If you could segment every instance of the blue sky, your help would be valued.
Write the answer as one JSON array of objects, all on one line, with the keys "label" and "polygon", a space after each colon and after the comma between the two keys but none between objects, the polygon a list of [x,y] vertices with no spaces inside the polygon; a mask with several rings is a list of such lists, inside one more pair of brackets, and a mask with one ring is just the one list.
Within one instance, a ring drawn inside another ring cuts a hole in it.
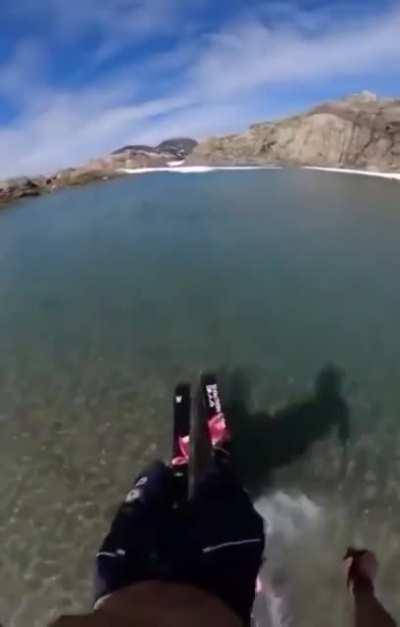
[{"label": "blue sky", "polygon": [[2,0],[0,30],[0,178],[25,173],[49,172],[60,167],[77,164],[128,143],[155,143],[169,136],[184,135],[198,137],[244,129],[251,122],[287,115],[319,102],[366,89],[388,96],[400,95],[400,4],[391,0],[77,0]]}]

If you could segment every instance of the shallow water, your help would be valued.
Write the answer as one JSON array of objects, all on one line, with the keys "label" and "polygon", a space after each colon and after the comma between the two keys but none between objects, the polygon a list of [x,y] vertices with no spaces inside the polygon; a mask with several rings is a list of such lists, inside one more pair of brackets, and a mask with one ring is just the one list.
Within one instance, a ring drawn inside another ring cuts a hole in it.
[{"label": "shallow water", "polygon": [[[270,537],[266,578],[283,603],[273,619],[302,627],[345,624],[348,610],[339,561],[348,543],[366,543],[382,557],[380,587],[389,608],[399,617],[400,538],[397,534],[400,505],[400,385],[400,293],[396,274],[400,265],[400,190],[397,183],[348,176],[291,171],[245,171],[175,176],[165,173],[125,179],[22,203],[0,213],[0,450],[2,469],[0,479],[1,623],[21,627],[44,624],[55,613],[88,609],[91,595],[91,561],[114,509],[141,464],[168,451],[171,391],[178,380],[195,380],[202,369],[218,370],[237,425],[239,456],[243,474],[269,519]],[[343,389],[314,394],[317,376],[328,363],[343,373]]]}]

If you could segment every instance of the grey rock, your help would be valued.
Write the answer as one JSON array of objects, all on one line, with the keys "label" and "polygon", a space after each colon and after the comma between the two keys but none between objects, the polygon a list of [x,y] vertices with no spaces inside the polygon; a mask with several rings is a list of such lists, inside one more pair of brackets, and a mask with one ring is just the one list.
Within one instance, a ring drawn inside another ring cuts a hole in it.
[{"label": "grey rock", "polygon": [[153,153],[157,153],[157,149],[147,145],[127,145],[112,152],[113,155],[115,155],[127,153],[144,152]]},{"label": "grey rock", "polygon": [[195,148],[199,144],[196,140],[188,138],[175,138],[164,141],[157,146],[157,150],[160,152],[168,152],[174,155],[179,158],[184,158],[191,154]]},{"label": "grey rock", "polygon": [[165,155],[168,159],[175,158],[183,159],[191,153],[197,145],[198,142],[193,139],[187,138],[173,138],[162,142],[158,146],[154,147],[146,145],[128,145],[113,151],[112,156],[118,156],[134,158],[140,155],[148,155],[149,157],[161,155]]}]

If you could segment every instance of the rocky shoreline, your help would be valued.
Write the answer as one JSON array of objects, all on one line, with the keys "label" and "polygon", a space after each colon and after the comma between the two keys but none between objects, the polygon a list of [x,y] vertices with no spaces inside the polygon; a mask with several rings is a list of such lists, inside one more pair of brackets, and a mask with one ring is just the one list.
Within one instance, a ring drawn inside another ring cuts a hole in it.
[{"label": "rocky shoreline", "polygon": [[117,176],[112,173],[107,174],[101,171],[87,171],[77,168],[72,171],[71,174],[64,174],[61,172],[49,177],[20,177],[0,182],[0,208],[21,199],[32,197],[36,197],[51,193],[62,188],[94,182],[98,180],[107,180],[113,176]]},{"label": "rocky shoreline", "polygon": [[92,161],[80,167],[63,169],[50,176],[20,177],[0,182],[0,208],[20,199],[39,196],[51,193],[63,188],[84,185],[90,183],[109,180],[124,175],[123,168],[163,167],[184,161],[187,156],[198,144],[195,140],[184,138],[170,139],[156,147],[146,146],[125,146],[106,156]]},{"label": "rocky shoreline", "polygon": [[165,141],[155,147],[140,145],[128,145],[80,167],[61,170],[52,176],[22,177],[0,182],[0,208],[19,199],[43,195],[60,189],[123,176],[126,171],[144,168],[161,168],[172,167],[183,163],[187,166],[252,166],[268,165],[291,166],[310,166],[320,168],[350,169],[368,172],[379,172],[399,174],[400,170],[400,99],[381,99],[369,92],[363,92],[340,101],[325,103],[305,113],[273,122],[254,123],[245,133],[210,138],[200,143],[188,138],[177,138]]}]

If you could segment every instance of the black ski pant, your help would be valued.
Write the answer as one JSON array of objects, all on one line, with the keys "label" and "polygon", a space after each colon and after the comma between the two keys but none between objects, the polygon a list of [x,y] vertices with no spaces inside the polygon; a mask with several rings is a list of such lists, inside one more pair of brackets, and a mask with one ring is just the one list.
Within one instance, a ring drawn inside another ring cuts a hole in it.
[{"label": "black ski pant", "polygon": [[262,562],[265,541],[263,520],[255,510],[249,496],[237,480],[230,467],[213,460],[198,484],[193,497],[187,502],[177,497],[176,471],[157,461],[137,478],[133,488],[119,509],[107,535],[96,558],[96,600],[128,585],[148,580],[160,580],[194,585],[218,597],[238,614],[244,622],[248,623],[254,599],[257,574]]}]

